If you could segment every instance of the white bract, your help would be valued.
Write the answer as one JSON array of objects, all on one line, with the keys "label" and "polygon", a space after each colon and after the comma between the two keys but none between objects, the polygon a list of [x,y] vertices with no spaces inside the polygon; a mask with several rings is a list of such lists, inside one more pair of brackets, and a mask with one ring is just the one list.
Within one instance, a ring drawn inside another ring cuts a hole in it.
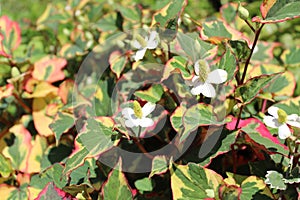
[{"label": "white bract", "polygon": [[139,35],[136,36],[136,40],[133,41],[133,46],[138,49],[138,50],[134,56],[133,56],[136,62],[137,61],[143,59],[143,58],[145,54],[147,49],[155,49],[158,45],[158,33],[155,31],[151,31],[150,34],[149,39],[147,35],[145,38],[143,38]]},{"label": "white bract", "polygon": [[123,109],[122,111],[122,115],[126,118],[125,125],[126,126],[130,128],[139,126],[144,127],[149,127],[153,125],[154,123],[154,121],[150,118],[145,117],[150,114],[155,108],[156,105],[152,103],[149,102],[147,103],[142,107],[140,105],[137,101],[134,101],[133,104],[133,109],[128,107]]},{"label": "white bract", "polygon": [[194,86],[193,87],[190,92],[194,95],[198,95],[202,93],[204,96],[209,97],[211,98],[216,96],[216,92],[212,84],[219,84],[225,82],[227,79],[227,73],[226,71],[221,69],[217,69],[212,71],[210,71],[207,61],[203,60],[198,60],[194,65],[195,74],[196,74],[189,83],[190,86]]},{"label": "white bract", "polygon": [[276,107],[273,106],[268,109],[268,113],[273,116],[265,116],[263,120],[266,125],[273,128],[278,128],[278,135],[280,139],[285,139],[292,135],[289,127],[287,126],[289,125],[300,128],[300,119],[298,115],[296,114],[287,115],[282,109],[280,109],[277,107]]}]

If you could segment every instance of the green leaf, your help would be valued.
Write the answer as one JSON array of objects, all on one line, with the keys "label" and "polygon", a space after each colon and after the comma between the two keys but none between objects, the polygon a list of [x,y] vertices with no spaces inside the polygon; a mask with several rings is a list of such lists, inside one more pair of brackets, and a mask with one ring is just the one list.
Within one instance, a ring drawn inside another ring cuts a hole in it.
[{"label": "green leaf", "polygon": [[235,97],[240,100],[243,104],[248,104],[258,95],[260,91],[266,87],[271,81],[278,77],[278,72],[277,74],[267,75],[263,75],[252,78],[242,85],[236,88],[235,93]]},{"label": "green leaf", "polygon": [[120,78],[120,76],[125,67],[125,66],[127,62],[127,57],[124,55],[119,51],[115,51],[111,53],[109,59],[110,67],[113,72],[117,75],[117,78]]},{"label": "green leaf", "polygon": [[99,121],[95,119],[91,118],[90,117],[87,121],[86,131],[80,134],[78,138],[78,141],[88,150],[90,155],[98,155],[109,149],[114,146],[114,143],[111,137],[115,134],[117,133],[112,130],[112,129],[105,126]]},{"label": "green leaf", "polygon": [[209,198],[218,198],[218,191],[219,187],[223,184],[223,180],[221,176],[209,169],[204,168],[198,165],[193,163],[189,163],[188,165],[179,165],[173,164],[171,171],[171,186],[173,195],[173,199],[180,200],[186,200],[184,199],[195,200]]},{"label": "green leaf", "polygon": [[151,172],[149,176],[149,178],[150,178],[155,175],[158,175],[164,173],[168,170],[168,163],[169,165],[167,158],[164,156],[155,156],[152,161],[152,167]]},{"label": "green leaf", "polygon": [[183,114],[184,114],[186,110],[186,106],[182,104],[181,105],[176,108],[176,109],[172,114],[170,118],[171,123],[174,129],[178,132],[179,132],[179,129],[182,128],[183,124],[182,117],[183,119]]},{"label": "green leaf", "polygon": [[266,186],[263,180],[260,179],[255,176],[249,176],[243,181],[241,185],[242,191],[241,196],[240,194],[240,199],[247,200],[252,200],[254,195],[265,188]]},{"label": "green leaf", "polygon": [[80,56],[84,54],[84,50],[77,45],[73,44],[66,44],[64,45],[63,45],[59,53],[60,55],[61,56],[67,58],[73,58],[77,56]]},{"label": "green leaf", "polygon": [[237,68],[236,64],[236,60],[233,54],[228,49],[224,55],[222,57],[219,63],[218,64],[218,68],[220,69],[224,69],[227,73],[228,75],[227,80],[231,80],[234,76],[235,71],[236,73]]},{"label": "green leaf", "polygon": [[121,163],[122,162],[119,162],[119,166],[115,167],[109,175],[108,178],[107,182],[103,184],[102,190],[103,198],[105,200],[118,200],[120,199],[125,200],[130,200],[132,199],[132,195],[130,187],[129,187],[126,179],[124,174],[122,173],[121,168],[122,170]]},{"label": "green leaf", "polygon": [[169,19],[175,18],[178,14],[179,16],[181,11],[182,11],[186,4],[184,0],[172,0],[164,7],[158,11],[153,15],[152,24],[152,26],[158,23],[161,27],[165,27],[165,26]]},{"label": "green leaf", "polygon": [[75,120],[74,121],[74,116],[70,114],[63,112],[59,112],[56,116],[53,122],[49,125],[50,129],[54,132],[56,140],[56,145],[58,145],[61,135],[67,131],[73,126],[74,126]]},{"label": "green leaf", "polygon": [[271,188],[279,189],[280,190],[285,190],[287,187],[284,181],[283,176],[282,174],[276,171],[272,171],[272,170],[267,172],[266,177],[265,183],[270,185]]},{"label": "green leaf", "polygon": [[43,173],[33,175],[30,182],[30,186],[31,186],[38,189],[42,189],[50,182],[54,182],[57,187],[62,188],[67,184],[67,177],[62,174],[63,169],[64,167],[58,163],[56,163],[45,171],[46,172],[41,172]]},{"label": "green leaf", "polygon": [[262,19],[258,17],[253,18],[252,21],[256,22],[265,23],[276,23],[285,21],[300,17],[299,9],[300,5],[300,1],[298,0],[269,0],[263,2],[261,8],[262,15],[265,19]]},{"label": "green leaf", "polygon": [[153,183],[150,178],[146,177],[145,178],[137,180],[136,180],[134,184],[137,189],[141,191],[152,191],[153,189]]},{"label": "green leaf", "polygon": [[300,64],[300,47],[293,47],[290,49],[286,50],[282,53],[281,58],[286,65],[293,66],[299,66]]},{"label": "green leaf", "polygon": [[231,151],[231,145],[235,143],[238,132],[237,131],[232,133],[227,134],[225,138],[221,139],[218,145],[214,148],[215,150],[215,152],[208,155],[208,157],[204,160],[199,163],[203,166],[205,166],[211,162],[211,160],[218,156],[218,155],[226,153],[230,151]]},{"label": "green leaf", "polygon": [[127,6],[126,7],[122,6],[118,6],[118,9],[121,13],[123,17],[129,19],[127,20],[135,21],[139,21],[141,17],[141,15],[140,11],[137,7]]},{"label": "green leaf", "polygon": [[256,129],[258,125],[257,123],[251,123],[245,127],[241,128],[243,129],[241,130],[248,134],[251,139],[260,144],[265,146],[267,149],[271,149],[274,150],[279,153],[283,155],[288,155],[289,151],[282,146],[278,144],[277,144],[270,140],[270,138],[263,137],[261,133],[259,133]]},{"label": "green leaf", "polygon": [[6,16],[2,16],[0,19],[0,28],[1,26],[0,33],[0,47],[0,55],[7,57],[10,57],[12,53],[12,51],[16,49],[20,45],[21,41],[21,31],[20,27],[18,23],[14,21],[12,21]]},{"label": "green leaf", "polygon": [[110,13],[104,16],[95,24],[97,29],[100,31],[107,32],[115,32],[117,30],[116,21],[117,17],[116,13]]},{"label": "green leaf", "polygon": [[180,141],[182,141],[186,139],[192,131],[195,131],[199,126],[208,125],[219,125],[223,124],[223,122],[219,122],[213,111],[213,106],[200,103],[199,103],[187,109],[183,117],[183,122],[184,130],[180,137]]},{"label": "green leaf", "polygon": [[193,33],[191,34],[184,34],[180,32],[178,32],[177,37],[176,37],[180,45],[180,46],[184,52],[184,55],[189,58],[193,62],[195,62],[200,59],[204,59],[211,55],[211,51],[213,48],[213,46],[201,40],[200,40],[198,35]]},{"label": "green leaf", "polygon": [[71,180],[70,182],[71,186],[73,184],[75,185],[79,183],[80,180],[80,184],[85,184],[90,186],[91,187],[92,187],[89,181],[89,178],[96,178],[96,174],[94,170],[98,167],[94,164],[96,163],[95,159],[86,159],[83,166],[81,166],[73,170],[70,175]]},{"label": "green leaf", "polygon": [[0,164],[1,162],[0,169],[0,175],[5,178],[9,177],[9,175],[13,172],[12,165],[10,159],[7,158],[2,155],[2,153],[0,153]]},{"label": "green leaf", "polygon": [[162,86],[157,84],[153,84],[151,87],[146,90],[143,91],[141,90],[135,92],[134,95],[140,98],[149,102],[155,103],[159,101],[161,98],[164,92],[164,90]]},{"label": "green leaf", "polygon": [[39,197],[35,199],[38,200],[50,200],[48,199],[54,200],[58,200],[65,199],[67,194],[63,191],[61,189],[57,188],[53,182],[49,182],[43,189],[38,196]]},{"label": "green leaf", "polygon": [[13,133],[14,133],[15,137],[12,145],[10,146],[6,146],[3,150],[3,152],[2,152],[5,157],[10,159],[13,169],[18,170],[25,172],[27,169],[27,159],[29,155],[30,151],[32,147],[31,140],[31,136],[28,130],[21,124],[17,124],[8,130]]},{"label": "green leaf", "polygon": [[26,184],[21,185],[19,188],[18,188],[15,190],[11,191],[9,196],[8,199],[11,200],[28,200],[29,196],[29,192],[27,188],[29,186]]},{"label": "green leaf", "polygon": [[69,174],[71,170],[75,169],[76,168],[84,163],[86,157],[88,156],[89,152],[86,148],[82,148],[82,149],[78,151],[67,159],[65,166],[65,168],[63,172],[65,174]]},{"label": "green leaf", "polygon": [[210,21],[212,22],[207,22],[203,23],[203,32],[205,36],[209,38],[218,37],[223,38],[227,38],[231,39],[232,38],[232,34],[228,31],[227,27],[225,27],[224,22],[220,21]]},{"label": "green leaf", "polygon": [[191,79],[192,77],[192,73],[190,73],[190,72],[187,68],[187,66],[188,62],[186,58],[181,56],[175,56],[169,60],[166,65],[166,67],[169,67],[171,71],[172,70],[179,69],[184,79]]},{"label": "green leaf", "polygon": [[249,56],[251,51],[246,41],[242,40],[230,40],[229,43],[229,45],[236,58],[236,60],[244,60]]}]

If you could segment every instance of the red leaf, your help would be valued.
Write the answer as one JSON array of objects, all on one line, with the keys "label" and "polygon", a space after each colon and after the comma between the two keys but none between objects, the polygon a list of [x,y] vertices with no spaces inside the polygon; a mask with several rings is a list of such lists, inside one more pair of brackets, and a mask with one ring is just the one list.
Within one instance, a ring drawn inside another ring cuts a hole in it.
[{"label": "red leaf", "polygon": [[20,45],[21,41],[21,31],[18,23],[10,20],[7,16],[2,16],[0,19],[0,55],[2,55],[6,57],[11,57],[11,54],[13,50],[14,50]]},{"label": "red leaf", "polygon": [[[240,120],[238,128],[242,128],[247,126],[248,124],[253,123],[259,124],[259,125],[256,129],[257,132],[261,134],[261,136],[269,139],[275,143],[280,145],[286,148],[278,139],[278,138],[273,136],[263,123],[259,120],[255,118],[248,118],[250,119]],[[237,123],[237,118],[232,117],[232,118],[231,122],[227,123],[226,128],[230,130],[234,130],[235,129],[236,121]]]},{"label": "red leaf", "polygon": [[60,189],[55,186],[53,182],[49,182],[39,194],[37,198],[35,198],[35,200],[46,199],[41,197],[46,197],[46,198],[51,196],[52,197],[56,197],[57,200],[60,196],[60,199],[65,200],[75,200],[77,199],[71,196],[71,195]]},{"label": "red leaf", "polygon": [[47,56],[48,57],[45,57],[35,63],[33,72],[32,73],[33,78],[37,79],[38,80],[43,80],[48,82],[51,83],[61,80],[63,80],[65,77],[65,73],[61,70],[66,66],[67,62],[64,58],[51,57]]},{"label": "red leaf", "polygon": [[274,4],[276,1],[277,0],[264,0],[260,7],[260,9],[262,16],[264,19],[266,18],[267,14],[270,9]]}]

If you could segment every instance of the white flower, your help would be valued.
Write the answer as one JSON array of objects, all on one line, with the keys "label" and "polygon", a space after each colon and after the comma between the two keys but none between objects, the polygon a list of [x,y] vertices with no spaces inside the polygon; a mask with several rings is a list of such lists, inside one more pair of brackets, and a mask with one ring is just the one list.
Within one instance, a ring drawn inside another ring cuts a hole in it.
[{"label": "white flower", "polygon": [[149,39],[147,35],[144,40],[144,38],[143,38],[139,35],[136,36],[136,40],[133,41],[133,46],[138,49],[138,50],[134,56],[135,61],[141,60],[144,56],[146,52],[147,49],[155,49],[158,45],[158,33],[155,31],[151,31],[150,34]]},{"label": "white flower", "polygon": [[278,128],[278,134],[280,139],[285,139],[292,135],[289,127],[287,126],[289,125],[300,128],[300,119],[298,115],[297,114],[287,115],[283,110],[273,106],[268,109],[268,113],[273,116],[265,116],[263,120],[266,125],[273,128]]},{"label": "white flower", "polygon": [[125,125],[130,128],[138,126],[144,127],[148,127],[153,125],[154,123],[154,121],[150,118],[145,117],[150,114],[155,108],[156,105],[154,104],[149,102],[147,103],[142,107],[140,105],[137,101],[134,101],[133,104],[133,109],[131,108],[125,108],[122,110],[122,114],[127,120],[125,121]]},{"label": "white flower", "polygon": [[214,97],[216,96],[216,92],[212,84],[219,84],[225,82],[227,79],[227,73],[225,70],[219,69],[213,70],[211,73],[208,64],[205,60],[198,60],[194,65],[195,74],[196,74],[192,79],[192,80],[189,84],[194,87],[190,90],[193,95],[198,95],[202,93],[204,96],[209,97]]}]

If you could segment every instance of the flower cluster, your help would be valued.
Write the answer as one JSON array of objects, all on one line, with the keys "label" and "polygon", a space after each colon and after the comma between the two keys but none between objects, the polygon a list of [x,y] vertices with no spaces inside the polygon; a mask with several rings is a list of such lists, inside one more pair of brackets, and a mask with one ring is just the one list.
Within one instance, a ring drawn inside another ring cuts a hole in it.
[{"label": "flower cluster", "polygon": [[276,107],[273,106],[268,109],[268,113],[272,116],[265,116],[263,120],[266,125],[272,128],[278,128],[278,135],[280,139],[285,139],[291,136],[291,132],[289,126],[287,125],[300,128],[300,117],[296,114],[287,115],[285,111],[277,107]]},{"label": "flower cluster", "polygon": [[190,90],[193,95],[197,95],[202,94],[207,97],[211,98],[216,96],[216,92],[212,84],[219,84],[225,82],[227,79],[227,73],[226,71],[221,69],[217,69],[212,71],[210,71],[207,61],[203,60],[199,60],[195,62],[194,66],[195,74],[196,74],[188,84],[194,87]]},{"label": "flower cluster", "polygon": [[156,105],[152,103],[149,102],[147,103],[142,107],[140,105],[137,101],[134,101],[133,104],[133,109],[129,107],[123,109],[122,111],[122,115],[126,118],[125,125],[130,128],[139,126],[144,127],[149,127],[153,125],[154,123],[154,122],[151,118],[145,117],[147,116],[151,113],[152,113],[155,108]]},{"label": "flower cluster", "polygon": [[158,33],[155,31],[151,31],[148,39],[148,36],[145,37],[145,39],[138,35],[137,34],[136,40],[133,41],[133,46],[138,49],[138,50],[134,56],[133,56],[136,62],[137,61],[143,59],[143,58],[145,54],[147,49],[155,49],[158,45]]}]

